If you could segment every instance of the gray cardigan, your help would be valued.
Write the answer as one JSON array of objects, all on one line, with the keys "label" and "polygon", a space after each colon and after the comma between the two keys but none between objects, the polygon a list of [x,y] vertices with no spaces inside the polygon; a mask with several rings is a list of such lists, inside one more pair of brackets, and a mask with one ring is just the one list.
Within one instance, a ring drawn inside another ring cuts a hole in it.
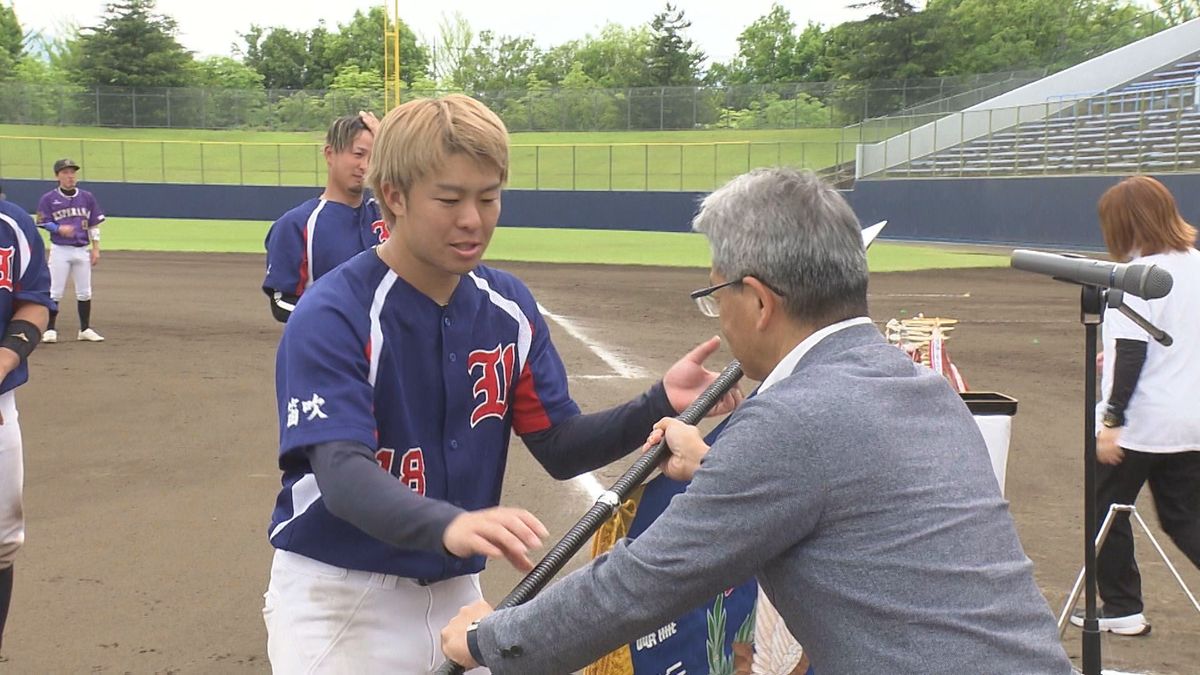
[{"label": "gray cardigan", "polygon": [[552,585],[530,603],[487,616],[477,631],[484,662],[495,675],[559,675],[574,671],[621,644],[652,631],[735,584],[756,576],[821,675],[872,673],[1072,673],[1047,603],[1040,593],[992,471],[985,443],[966,406],[941,377],[911,362],[868,324],[836,331],[812,347],[789,376],[738,409],[688,487],[638,540],[620,542],[612,551]]}]

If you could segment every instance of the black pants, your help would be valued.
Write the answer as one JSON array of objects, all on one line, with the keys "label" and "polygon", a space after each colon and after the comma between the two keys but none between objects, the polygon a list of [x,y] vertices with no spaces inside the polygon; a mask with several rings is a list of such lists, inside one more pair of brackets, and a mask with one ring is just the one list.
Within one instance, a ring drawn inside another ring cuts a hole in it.
[{"label": "black pants", "polygon": [[[1098,528],[1101,526],[1111,504],[1134,504],[1143,485],[1149,482],[1161,527],[1193,564],[1200,568],[1200,451],[1164,454],[1125,450],[1125,459],[1116,466],[1100,464],[1097,473]],[[1106,540],[1098,554],[1097,582],[1099,594],[1104,603],[1103,617],[1117,617],[1143,612],[1140,575],[1134,555],[1134,542],[1128,513],[1119,513],[1115,517]]]}]

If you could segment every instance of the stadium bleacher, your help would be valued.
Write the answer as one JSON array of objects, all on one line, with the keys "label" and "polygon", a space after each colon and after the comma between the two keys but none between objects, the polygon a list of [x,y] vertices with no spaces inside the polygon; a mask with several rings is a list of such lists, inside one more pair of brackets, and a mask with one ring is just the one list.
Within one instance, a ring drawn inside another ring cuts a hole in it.
[{"label": "stadium bleacher", "polygon": [[1063,109],[1043,119],[1024,122],[889,168],[885,175],[896,177],[992,176],[1049,175],[1145,171],[1188,171],[1200,168],[1200,52],[1107,91],[1049,97],[1047,102]]}]

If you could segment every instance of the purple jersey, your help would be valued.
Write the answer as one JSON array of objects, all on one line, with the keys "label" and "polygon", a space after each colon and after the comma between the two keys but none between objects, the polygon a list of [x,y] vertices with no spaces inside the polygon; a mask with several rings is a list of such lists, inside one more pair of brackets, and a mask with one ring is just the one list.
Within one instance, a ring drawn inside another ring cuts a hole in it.
[{"label": "purple jersey", "polygon": [[[90,243],[87,228],[97,226],[106,219],[92,193],[78,187],[72,196],[65,195],[60,188],[56,188],[42,195],[37,212],[39,226],[51,231],[51,244],[74,246],[86,246]],[[73,229],[71,235],[66,237],[60,235],[57,228],[61,225],[70,225]]]},{"label": "purple jersey", "polygon": [[[41,304],[52,310],[56,308],[49,294],[49,274],[45,254],[44,243],[28,213],[10,202],[0,199],[0,331],[5,331],[19,301]],[[25,383],[28,378],[27,362],[22,362],[0,382],[0,393],[5,393]]]},{"label": "purple jersey", "polygon": [[368,193],[358,208],[321,198],[311,199],[284,214],[269,229],[264,242],[267,253],[267,271],[262,288],[270,297],[277,291],[299,296],[318,278],[355,255],[386,240],[388,231],[380,215],[377,203]]},{"label": "purple jersey", "polygon": [[478,572],[485,566],[482,555],[466,559],[397,548],[373,538],[327,511],[304,448],[331,441],[353,441],[372,449],[381,468],[419,494],[471,511],[498,505],[511,431],[523,434],[544,430],[580,413],[569,394],[565,370],[529,289],[512,275],[482,266],[462,277],[447,306],[440,306],[392,272],[373,251],[366,251],[329,274],[306,295],[286,325],[277,353],[276,380],[280,436],[279,464],[284,476],[269,530],[272,545],[340,567],[432,580]]}]

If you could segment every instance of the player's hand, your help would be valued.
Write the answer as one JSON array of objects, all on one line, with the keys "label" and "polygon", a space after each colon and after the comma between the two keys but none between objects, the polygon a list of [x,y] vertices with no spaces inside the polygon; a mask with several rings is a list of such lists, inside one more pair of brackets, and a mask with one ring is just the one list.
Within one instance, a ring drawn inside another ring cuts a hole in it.
[{"label": "player's hand", "polygon": [[374,114],[368,111],[359,111],[358,114],[367,128],[373,136],[377,136],[379,130],[380,122]]},{"label": "player's hand", "polygon": [[467,628],[475,621],[480,620],[493,612],[493,608],[485,600],[481,600],[461,608],[459,612],[441,632],[442,650],[447,658],[469,670],[479,666],[470,653],[466,638]]},{"label": "player's hand", "polygon": [[451,521],[443,536],[443,546],[453,555],[464,558],[474,555],[484,555],[490,558],[504,557],[515,567],[524,572],[532,571],[533,565],[528,556],[528,550],[542,546],[542,537],[548,536],[548,530],[534,515],[523,509],[504,507],[496,507],[482,510],[463,513]]},{"label": "player's hand", "polygon": [[90,251],[90,262],[92,266],[98,265],[100,258],[100,250],[93,248]]},{"label": "player's hand", "polygon": [[60,236],[65,237],[71,237],[74,232],[74,227],[68,224],[60,224],[57,228],[57,232]]},{"label": "player's hand", "polygon": [[1121,428],[1110,428],[1106,427],[1101,429],[1097,437],[1097,460],[1101,463],[1114,466],[1120,464],[1124,458],[1124,450],[1120,447],[1119,443],[1121,432]]},{"label": "player's hand", "polygon": [[661,441],[666,440],[669,452],[660,465],[663,473],[674,480],[683,481],[691,480],[710,448],[704,441],[699,429],[673,418],[664,418],[655,424],[643,448],[643,452],[648,452]]},{"label": "player's hand", "polygon": [[[703,362],[720,347],[720,337],[714,336],[692,350],[668,369],[662,380],[669,400],[676,413],[681,412],[697,398],[719,374],[704,368]],[[727,414],[737,407],[744,397],[739,388],[735,386],[719,400],[717,404],[708,412],[709,416]]]}]

